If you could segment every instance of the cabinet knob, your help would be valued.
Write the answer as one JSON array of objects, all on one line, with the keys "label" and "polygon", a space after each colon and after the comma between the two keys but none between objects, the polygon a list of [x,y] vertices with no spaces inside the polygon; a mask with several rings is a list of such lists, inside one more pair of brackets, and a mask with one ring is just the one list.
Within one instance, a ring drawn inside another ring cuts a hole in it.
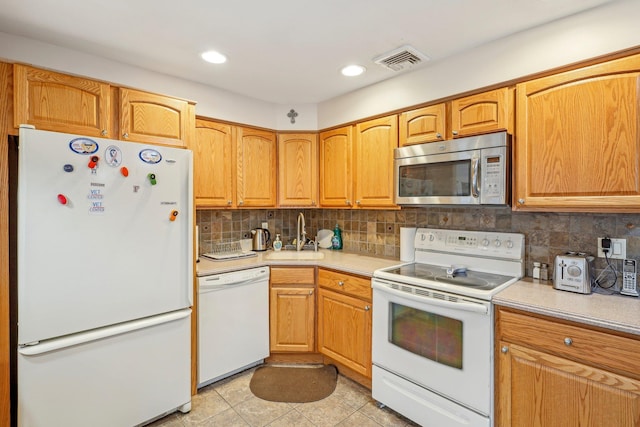
[{"label": "cabinet knob", "polygon": [[368,305],[364,307],[365,312],[366,311],[369,311],[370,310],[370,306]]},{"label": "cabinet knob", "polygon": [[243,201],[239,201],[238,204],[239,205],[243,205],[244,202]]},{"label": "cabinet knob", "polygon": [[125,139],[128,139],[129,137],[129,135],[126,131],[123,135],[124,140]]},{"label": "cabinet knob", "polygon": [[506,346],[502,346],[501,348],[501,352],[506,354],[507,352],[508,354],[509,348]]},{"label": "cabinet knob", "polygon": [[361,201],[360,200],[356,200],[356,204],[359,206],[361,203]]},{"label": "cabinet knob", "polygon": [[436,133],[436,138],[438,139],[442,139],[442,134],[440,133]]},{"label": "cabinet knob", "polygon": [[103,136],[106,136],[107,135],[107,131],[103,129],[101,132],[102,137]]},{"label": "cabinet knob", "polygon": [[564,344],[568,346],[571,346],[573,342],[571,338],[567,337],[564,340]]},{"label": "cabinet knob", "polygon": [[458,131],[457,130],[453,130],[452,133],[454,135],[458,135]]},{"label": "cabinet knob", "polygon": [[311,203],[312,206],[315,206],[316,205],[316,201],[314,200],[312,200]]},{"label": "cabinet knob", "polygon": [[519,200],[518,198],[518,204],[525,204],[525,199],[520,198]]},{"label": "cabinet knob", "polygon": [[313,295],[313,290],[310,290],[309,293],[309,295]]},{"label": "cabinet knob", "polygon": [[228,200],[227,203],[227,205],[230,205],[228,206],[232,205],[232,200]]},{"label": "cabinet knob", "polygon": [[342,281],[338,281],[338,285],[341,286],[345,285],[344,284],[344,282]]},{"label": "cabinet knob", "polygon": [[351,205],[351,201],[347,199],[346,201],[345,199],[345,204],[347,205]]}]

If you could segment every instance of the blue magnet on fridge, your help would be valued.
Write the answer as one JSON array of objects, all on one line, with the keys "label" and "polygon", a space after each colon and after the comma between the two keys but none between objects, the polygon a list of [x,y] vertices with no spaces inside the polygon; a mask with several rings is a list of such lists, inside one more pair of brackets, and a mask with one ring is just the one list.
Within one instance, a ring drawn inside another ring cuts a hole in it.
[{"label": "blue magnet on fridge", "polygon": [[73,165],[69,164],[65,164],[63,168],[64,171],[70,173],[71,171],[72,173],[74,169]]}]

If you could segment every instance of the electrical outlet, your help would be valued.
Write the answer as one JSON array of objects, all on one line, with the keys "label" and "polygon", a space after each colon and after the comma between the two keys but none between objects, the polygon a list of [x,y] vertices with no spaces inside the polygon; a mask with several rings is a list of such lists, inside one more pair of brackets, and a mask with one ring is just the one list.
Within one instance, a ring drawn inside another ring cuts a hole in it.
[{"label": "electrical outlet", "polygon": [[[626,239],[621,239],[611,238],[611,246],[607,255],[607,258],[612,259],[626,259]],[[604,258],[605,257],[604,253],[602,249],[602,238],[598,238],[598,257]]]},{"label": "electrical outlet", "polygon": [[264,229],[268,229],[268,222],[262,222],[262,228]]}]

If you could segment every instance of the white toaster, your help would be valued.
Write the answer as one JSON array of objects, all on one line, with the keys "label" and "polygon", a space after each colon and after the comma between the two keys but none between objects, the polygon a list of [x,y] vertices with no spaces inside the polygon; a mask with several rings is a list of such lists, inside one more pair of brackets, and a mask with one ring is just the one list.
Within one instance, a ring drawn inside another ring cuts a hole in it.
[{"label": "white toaster", "polygon": [[564,254],[556,256],[555,261],[555,270],[553,280],[553,285],[555,289],[569,291],[584,294],[589,294],[592,292],[591,283],[594,257],[585,253],[577,252],[568,252]]}]

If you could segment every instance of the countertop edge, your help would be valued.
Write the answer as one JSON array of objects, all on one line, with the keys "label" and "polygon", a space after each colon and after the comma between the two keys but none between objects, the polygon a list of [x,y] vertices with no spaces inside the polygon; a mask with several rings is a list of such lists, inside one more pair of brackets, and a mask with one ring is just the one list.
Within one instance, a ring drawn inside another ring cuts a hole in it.
[{"label": "countertop edge", "polygon": [[492,301],[494,305],[516,309],[523,311],[610,330],[640,336],[640,301],[636,298],[613,295],[595,294],[585,295],[556,290],[548,283],[536,283],[532,278],[526,278],[517,282],[495,295]]},{"label": "countertop edge", "polygon": [[259,252],[256,257],[247,258],[223,261],[214,261],[201,257],[196,269],[196,277],[202,277],[210,275],[242,270],[256,267],[269,266],[310,266],[337,270],[356,275],[371,278],[375,270],[401,264],[404,263],[397,259],[367,255],[356,253],[328,251],[324,251],[325,257],[321,259],[301,260],[270,260],[265,258],[269,252]]}]

